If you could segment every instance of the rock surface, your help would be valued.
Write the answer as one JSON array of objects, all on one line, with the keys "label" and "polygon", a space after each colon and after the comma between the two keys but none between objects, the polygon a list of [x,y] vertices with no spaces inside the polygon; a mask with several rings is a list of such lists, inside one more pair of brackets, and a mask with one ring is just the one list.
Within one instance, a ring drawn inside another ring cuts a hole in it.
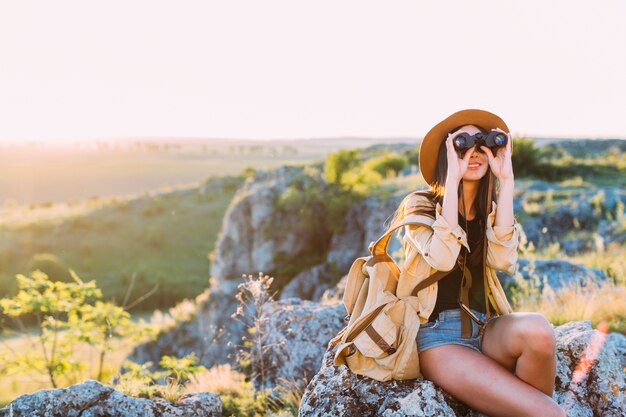
[{"label": "rock surface", "polygon": [[[312,302],[293,298],[263,305],[261,325],[262,343],[264,347],[264,354],[262,358],[257,353],[252,356],[252,366],[254,373],[264,377],[254,379],[255,389],[272,388],[280,384],[301,385],[303,381],[309,382],[320,368],[322,360],[328,341],[335,336],[345,323],[344,318],[346,313],[344,305],[325,306]],[[304,390],[306,383],[299,387]]]},{"label": "rock surface", "polygon": [[[369,378],[355,375],[345,366],[333,367],[334,348],[329,348],[325,354],[322,367],[307,387],[301,402],[299,417],[332,417],[340,415],[346,417],[357,417],[452,416],[478,417],[483,415],[470,409],[427,380],[420,378],[415,380],[379,382]],[[626,387],[625,374],[626,336],[616,333],[606,334],[592,328],[589,321],[569,322],[555,328],[557,343],[557,372],[554,398],[566,411],[569,417],[587,416],[622,417],[626,414]]]},{"label": "rock surface", "polygon": [[[343,231],[333,234],[327,256],[325,261],[302,272],[298,275],[286,286],[281,294],[280,299],[295,297],[316,301],[320,300],[324,292],[335,287],[338,281],[349,269],[355,259],[369,254],[368,247],[371,242],[377,240],[386,229],[386,225],[402,200],[402,196],[395,196],[383,201],[377,196],[371,196],[353,205],[345,217]],[[402,247],[402,242],[396,238],[392,238],[389,243],[388,252],[393,253]]]},{"label": "rock surface", "polygon": [[218,395],[206,392],[186,395],[175,405],[162,399],[150,399],[130,397],[115,390],[110,386],[104,385],[94,380],[89,380],[67,388],[43,390],[30,394],[20,396],[6,407],[0,410],[0,417],[148,417],[222,417],[222,404]]},{"label": "rock surface", "polygon": [[[542,290],[546,282],[553,289],[558,290],[570,284],[584,285],[588,281],[592,283],[600,283],[607,279],[606,274],[602,270],[595,268],[590,268],[564,260],[550,259],[546,260],[519,258],[518,260],[517,271],[524,280],[531,283],[537,289]],[[511,285],[514,281],[513,277],[501,271],[496,271],[496,275],[504,286]]]},{"label": "rock surface", "polygon": [[[288,263],[292,263],[295,258],[315,251],[317,243],[330,240],[332,232],[315,226],[295,228],[300,222],[299,212],[285,213],[277,209],[277,203],[280,197],[287,192],[292,181],[297,180],[313,184],[317,187],[328,187],[320,175],[312,176],[306,175],[304,167],[298,166],[283,166],[271,171],[257,171],[253,177],[249,177],[235,195],[225,214],[221,231],[215,246],[215,252],[211,255],[212,261],[210,275],[216,279],[218,285],[228,280],[238,279],[244,274],[255,274],[259,271],[269,273],[279,269]],[[280,258],[276,254],[286,254]]]}]

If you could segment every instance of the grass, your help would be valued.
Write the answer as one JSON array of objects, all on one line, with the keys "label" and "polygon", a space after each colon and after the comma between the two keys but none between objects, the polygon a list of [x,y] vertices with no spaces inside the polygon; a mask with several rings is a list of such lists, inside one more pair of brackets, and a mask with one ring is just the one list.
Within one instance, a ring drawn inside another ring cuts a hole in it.
[{"label": "grass", "polygon": [[[565,259],[573,263],[580,264],[590,268],[596,268],[604,271],[608,279],[600,284],[588,280],[581,285],[569,284],[556,291],[547,285],[542,293],[537,290],[537,285],[527,285],[518,274],[514,277],[521,286],[521,293],[513,296],[511,302],[514,311],[533,311],[543,313],[552,324],[559,325],[570,321],[585,320],[591,320],[593,326],[597,327],[600,323],[607,323],[609,331],[626,334],[626,246],[615,243],[610,244],[597,250],[574,256],[568,257],[561,251],[558,242],[533,253],[531,258],[538,259]],[[531,276],[531,280],[536,280],[535,284],[539,282],[537,276]]]},{"label": "grass", "polygon": [[589,279],[584,284],[570,283],[556,291],[548,285],[540,292],[535,289],[531,289],[521,297],[514,297],[512,304],[514,311],[529,311],[541,313],[553,324],[557,326],[571,321],[590,320],[594,329],[605,323],[610,332],[618,332],[626,335],[626,286],[614,283],[610,281],[598,284]]},{"label": "grass", "polygon": [[[51,388],[49,380],[46,375],[29,373],[20,375],[9,375],[0,377],[0,407],[4,406],[20,395]],[[85,365],[85,370],[74,375],[70,378],[60,379],[60,386],[68,386],[89,378],[97,379],[98,362],[99,358],[95,351],[88,344],[82,343],[75,346],[75,357]],[[125,358],[132,350],[132,346],[122,339],[114,339],[112,343],[115,350],[107,354],[107,361],[103,371],[103,380],[107,380],[117,374],[119,367]],[[6,349],[7,344],[11,349],[23,351],[31,349],[30,343],[26,337],[18,337],[4,338],[0,344],[0,349]]]},{"label": "grass", "polygon": [[[13,227],[5,227],[0,230],[0,296],[15,293],[15,274],[28,272],[36,267],[47,268],[38,262],[42,254],[50,254],[57,257],[60,269],[70,267],[86,280],[95,279],[106,297],[121,304],[129,287],[132,275],[136,273],[136,282],[130,297],[131,301],[159,286],[155,294],[138,306],[140,310],[168,307],[185,298],[192,298],[208,287],[209,254],[213,249],[222,224],[222,219],[235,190],[218,193],[201,194],[197,188],[186,192],[157,195],[147,198],[102,200],[96,208],[84,214],[78,214],[52,221],[28,223]],[[49,270],[42,269],[58,280]]]}]

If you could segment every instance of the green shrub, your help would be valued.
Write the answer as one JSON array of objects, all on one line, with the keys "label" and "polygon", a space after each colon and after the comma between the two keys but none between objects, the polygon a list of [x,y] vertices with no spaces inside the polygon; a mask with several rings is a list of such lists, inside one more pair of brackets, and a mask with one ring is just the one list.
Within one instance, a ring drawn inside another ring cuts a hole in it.
[{"label": "green shrub", "polygon": [[72,281],[72,277],[67,266],[55,255],[50,253],[40,253],[34,255],[31,259],[28,266],[28,271],[34,271],[39,270],[46,274],[52,281],[57,281],[68,282]]},{"label": "green shrub", "polygon": [[408,149],[404,149],[402,153],[403,155],[407,160],[409,164],[415,165],[419,165],[419,144],[418,146]]},{"label": "green shrub", "polygon": [[[60,380],[76,382],[75,377],[86,365],[77,358],[75,347],[78,343],[86,343],[96,350],[99,357],[98,380],[102,379],[106,355],[113,349],[112,339],[116,337],[126,337],[130,340],[138,340],[144,336],[154,334],[154,328],[142,322],[137,324],[130,320],[130,315],[122,308],[109,303],[100,302],[102,294],[93,280],[85,283],[70,269],[73,282],[68,283],[51,281],[47,275],[40,271],[33,271],[30,277],[20,274],[16,276],[18,283],[18,293],[12,298],[0,298],[0,313],[13,319],[18,324],[16,332],[33,341],[33,349],[26,351],[0,351],[0,361],[3,365],[3,372],[10,374],[20,374],[32,372],[41,373],[47,376],[52,387],[57,388]],[[37,325],[35,335],[31,335],[20,320],[25,316],[35,316]]]},{"label": "green shrub", "polygon": [[515,174],[521,177],[537,175],[537,169],[541,162],[541,152],[539,148],[535,147],[534,141],[528,138],[515,138],[513,141],[513,152],[511,158],[512,158],[513,170]]},{"label": "green shrub", "polygon": [[342,184],[343,177],[347,172],[360,165],[361,163],[356,150],[340,150],[337,152],[329,154],[326,158],[324,169],[324,177],[330,184]]},{"label": "green shrub", "polygon": [[381,177],[385,178],[390,176],[390,172],[397,176],[397,174],[407,166],[408,162],[406,158],[395,152],[387,152],[379,156],[370,159],[363,164],[365,170],[372,170],[378,173]]}]

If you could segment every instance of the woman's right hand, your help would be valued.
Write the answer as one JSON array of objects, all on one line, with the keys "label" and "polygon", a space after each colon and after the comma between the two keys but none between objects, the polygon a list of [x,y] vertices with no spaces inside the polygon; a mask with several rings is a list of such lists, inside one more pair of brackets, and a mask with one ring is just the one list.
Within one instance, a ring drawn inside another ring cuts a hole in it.
[{"label": "woman's right hand", "polygon": [[459,158],[452,141],[456,136],[462,132],[460,129],[459,131],[449,134],[446,140],[447,154],[447,161],[448,165],[447,172],[447,181],[454,181],[455,185],[459,183],[465,174],[471,157],[475,150],[475,146],[468,150],[467,150],[463,158]]}]

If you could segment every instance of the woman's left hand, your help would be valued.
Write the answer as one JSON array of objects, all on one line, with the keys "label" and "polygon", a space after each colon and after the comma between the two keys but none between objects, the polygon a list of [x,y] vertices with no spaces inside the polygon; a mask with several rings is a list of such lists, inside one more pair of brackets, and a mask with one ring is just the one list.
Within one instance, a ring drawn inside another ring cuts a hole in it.
[{"label": "woman's left hand", "polygon": [[482,149],[488,157],[491,170],[500,181],[507,180],[511,180],[514,178],[512,166],[511,153],[512,153],[511,148],[512,139],[510,134],[498,128],[492,129],[506,134],[508,139],[506,145],[497,149],[495,157],[490,148],[486,146],[481,146]]}]

